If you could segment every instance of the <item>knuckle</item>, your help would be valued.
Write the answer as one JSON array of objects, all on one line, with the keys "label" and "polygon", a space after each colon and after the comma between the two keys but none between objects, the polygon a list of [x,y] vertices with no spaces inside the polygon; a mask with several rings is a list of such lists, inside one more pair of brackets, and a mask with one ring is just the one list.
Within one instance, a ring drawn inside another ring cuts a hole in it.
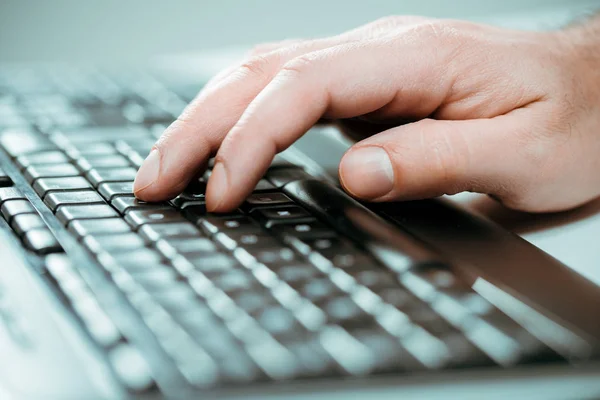
[{"label": "knuckle", "polygon": [[251,57],[240,65],[239,69],[244,75],[259,76],[264,76],[269,75],[269,73],[273,68],[274,64],[271,57],[260,55],[256,55]]},{"label": "knuckle", "polygon": [[306,72],[312,68],[315,62],[315,58],[309,54],[305,54],[297,57],[285,63],[281,69],[280,74],[296,76],[305,74]]},{"label": "knuckle", "polygon": [[[454,187],[465,168],[464,166],[468,161],[468,153],[463,147],[459,145],[460,132],[454,130],[451,124],[440,121],[436,121],[432,129],[427,132],[424,129],[421,134],[423,136],[421,142],[428,147],[431,153],[434,173],[441,178],[441,181],[445,183],[444,187]],[[431,124],[435,122],[430,122],[426,124]]]}]

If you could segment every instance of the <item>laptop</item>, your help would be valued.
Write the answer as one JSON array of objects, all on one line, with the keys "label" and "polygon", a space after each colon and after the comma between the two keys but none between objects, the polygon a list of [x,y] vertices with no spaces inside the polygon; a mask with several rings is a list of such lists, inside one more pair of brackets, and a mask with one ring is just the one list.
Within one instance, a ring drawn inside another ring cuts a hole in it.
[{"label": "laptop", "polygon": [[84,399],[143,398],[294,398],[337,397],[396,398],[402,395],[429,398],[505,398],[510,395],[533,398],[598,398],[600,394],[600,288],[536,247],[481,216],[469,212],[444,199],[381,204],[359,203],[344,193],[328,170],[327,160],[306,154],[313,148],[339,149],[331,127],[317,126],[301,143],[278,156],[241,208],[227,215],[207,213],[203,197],[210,169],[170,202],[151,204],[136,200],[131,191],[134,175],[156,139],[204,83],[160,69],[123,68],[108,70],[82,66],[38,64],[0,66],[0,395],[4,398]]}]

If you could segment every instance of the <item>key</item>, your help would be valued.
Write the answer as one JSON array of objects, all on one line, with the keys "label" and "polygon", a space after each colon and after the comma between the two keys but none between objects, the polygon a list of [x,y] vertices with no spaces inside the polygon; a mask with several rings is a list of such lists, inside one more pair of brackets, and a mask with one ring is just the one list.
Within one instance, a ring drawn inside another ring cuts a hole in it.
[{"label": "key", "polygon": [[107,201],[111,201],[115,196],[134,196],[133,191],[133,181],[128,182],[103,183],[98,186],[98,191]]},{"label": "key", "polygon": [[101,183],[108,182],[125,182],[134,180],[137,172],[134,168],[128,167],[126,168],[114,168],[92,169],[87,172],[86,177],[94,187],[98,187]]},{"label": "key", "polygon": [[274,169],[269,169],[265,177],[272,184],[277,188],[280,188],[284,186],[288,183],[298,180],[307,179],[311,178],[303,169],[299,168],[272,168]]},{"label": "key", "polygon": [[56,213],[58,220],[66,226],[70,221],[78,219],[89,219],[104,218],[117,217],[118,213],[108,205],[102,204],[96,204],[92,205],[84,205],[64,206],[60,207]]},{"label": "key", "polygon": [[119,197],[114,197],[111,203],[122,215],[130,211],[135,210],[147,210],[151,211],[156,210],[161,210],[167,209],[171,210],[172,208],[165,203],[147,203],[136,198],[127,196],[117,196]]},{"label": "key", "polygon": [[46,227],[46,224],[38,214],[21,214],[15,216],[12,221],[11,226],[14,231],[20,236],[33,229],[42,228]]},{"label": "key", "polygon": [[25,170],[24,175],[27,181],[31,183],[35,180],[41,178],[75,177],[79,175],[79,171],[71,164],[53,164],[55,165],[31,166]]},{"label": "key", "polygon": [[83,243],[92,253],[99,253],[103,251],[110,253],[117,252],[122,252],[145,247],[144,240],[136,234],[132,233],[122,233],[118,234],[97,236],[88,236],[84,238]]},{"label": "key", "polygon": [[259,324],[269,333],[279,338],[282,336],[292,336],[292,334],[301,335],[302,333],[302,327],[290,311],[280,306],[271,306],[261,311],[256,317]]},{"label": "key", "polygon": [[79,158],[76,162],[77,167],[82,171],[86,172],[92,169],[97,168],[120,168],[129,167],[130,165],[127,159],[122,156],[118,155],[100,155],[96,156],[88,156],[83,158]]},{"label": "key", "polygon": [[139,393],[150,390],[155,385],[147,363],[141,353],[135,348],[128,344],[121,344],[109,351],[109,359],[117,376],[122,383],[131,391]]},{"label": "key", "polygon": [[227,293],[243,290],[248,290],[259,285],[255,277],[248,271],[240,269],[233,269],[215,277],[212,280],[215,286]]},{"label": "key", "polygon": [[182,222],[180,223],[148,224],[142,226],[138,232],[147,242],[154,242],[163,238],[192,238],[202,236],[201,232],[192,224],[188,222]]},{"label": "key", "polygon": [[203,218],[200,222],[200,226],[209,234],[215,234],[218,232],[242,234],[261,234],[265,232],[260,226],[247,217],[239,216],[241,217],[215,217],[212,216]]},{"label": "key", "polygon": [[279,235],[284,236],[291,236],[303,240],[318,239],[335,238],[338,234],[325,225],[317,221],[311,221],[313,222],[308,222],[288,224],[281,224],[273,227],[274,231]]},{"label": "key", "polygon": [[260,179],[253,191],[255,192],[268,191],[270,191],[277,189],[274,185],[265,179]]},{"label": "key", "polygon": [[144,224],[151,223],[162,223],[185,222],[185,218],[177,211],[173,209],[166,209],[164,210],[133,210],[126,214],[125,219],[134,229],[137,229]]},{"label": "key", "polygon": [[193,265],[195,269],[210,277],[230,270],[235,268],[240,267],[239,263],[232,257],[228,255],[220,253],[215,253],[211,254],[204,254],[200,255],[194,254],[187,254],[186,259]]},{"label": "key", "polygon": [[279,205],[292,203],[291,199],[282,193],[254,193],[247,198],[246,201],[247,206],[250,208],[265,206]]},{"label": "key", "polygon": [[62,248],[50,230],[46,228],[38,228],[28,231],[23,237],[24,244],[27,248],[39,254],[47,254],[59,252],[62,252]]},{"label": "key", "polygon": [[[243,247],[247,249],[251,248],[256,249],[277,249],[281,248],[281,244],[278,240],[271,236],[263,233],[256,234],[250,233],[245,233],[233,231],[234,232],[223,232],[219,235],[216,235],[215,239],[225,247],[230,248],[229,243],[233,242],[238,246]],[[234,248],[234,244],[232,243],[231,250]]]},{"label": "key", "polygon": [[108,143],[98,142],[100,143],[86,143],[80,146],[77,146],[79,154],[86,157],[91,156],[109,155],[113,155],[117,153],[115,147]]},{"label": "key", "polygon": [[178,196],[172,200],[173,205],[177,207],[182,207],[184,203],[200,201],[204,203],[206,187],[206,183],[198,181],[193,181],[193,183],[188,186],[185,191]]},{"label": "key", "polygon": [[82,177],[55,178],[45,178],[39,179],[34,183],[33,187],[37,194],[42,198],[48,193],[54,191],[67,191],[92,189],[92,187],[88,181]]},{"label": "key", "polygon": [[79,237],[83,237],[89,235],[97,235],[101,234],[106,235],[131,232],[131,229],[127,223],[120,218],[107,218],[103,219],[96,219],[78,220],[72,221],[68,228],[71,233]]},{"label": "key", "polygon": [[148,132],[144,127],[128,125],[123,125],[119,126],[93,126],[82,128],[78,128],[70,130],[64,130],[61,132],[75,144],[82,144],[86,146],[91,143],[98,142],[109,142],[127,138],[130,139],[143,139],[148,137]]},{"label": "key", "polygon": [[4,170],[5,169],[0,168],[0,187],[3,187],[12,186],[12,181],[11,179]]},{"label": "key", "polygon": [[298,263],[293,263],[282,266],[279,265],[274,268],[270,265],[266,265],[271,268],[276,272],[278,277],[285,282],[289,284],[298,284],[303,282],[307,282],[318,277],[323,277],[321,272],[317,268],[312,265],[307,263],[297,262]]},{"label": "key", "polygon": [[44,199],[44,203],[54,212],[62,205],[85,204],[105,204],[105,203],[101,196],[95,191],[89,190],[85,191],[57,192],[48,194]]},{"label": "key", "polygon": [[5,201],[12,200],[22,199],[26,199],[26,198],[17,188],[13,187],[0,187],[0,205],[2,205]]},{"label": "key", "polygon": [[40,134],[23,129],[14,129],[12,130],[6,130],[0,134],[0,145],[10,156],[14,158],[21,155],[49,150],[57,150],[57,146],[48,139]]},{"label": "key", "polygon": [[210,240],[206,238],[168,238],[166,239],[160,239],[156,244],[157,249],[167,258],[171,258],[178,254],[186,254],[190,253],[197,254],[217,252],[217,246]]},{"label": "key", "polygon": [[64,153],[60,151],[47,151],[45,152],[35,153],[21,156],[17,157],[16,162],[20,169],[24,169],[32,165],[43,165],[62,164],[70,162],[68,158]]},{"label": "key", "polygon": [[110,272],[112,272],[121,268],[124,268],[130,272],[141,271],[146,270],[155,266],[162,266],[162,261],[163,259],[157,251],[147,248],[139,248],[125,253],[109,254],[103,253],[98,259],[101,265]]},{"label": "key", "polygon": [[284,222],[298,221],[299,222],[308,222],[314,220],[307,211],[298,206],[287,206],[285,207],[256,209],[250,214],[265,222],[265,224],[268,228],[279,223]]},{"label": "key", "polygon": [[[310,301],[314,303],[322,300],[328,298],[336,296],[344,293],[326,277],[321,279],[314,280],[298,287],[299,293]],[[292,287],[296,288],[296,285],[291,285]]]},{"label": "key", "polygon": [[15,215],[33,213],[37,214],[37,212],[28,200],[11,200],[3,203],[0,209],[3,216],[7,222],[10,222]]}]

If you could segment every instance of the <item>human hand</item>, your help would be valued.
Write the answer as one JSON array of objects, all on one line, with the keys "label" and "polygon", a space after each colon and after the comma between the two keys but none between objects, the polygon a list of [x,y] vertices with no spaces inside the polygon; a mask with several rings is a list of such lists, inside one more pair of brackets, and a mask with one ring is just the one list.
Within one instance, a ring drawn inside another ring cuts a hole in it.
[{"label": "human hand", "polygon": [[340,165],[340,179],[345,190],[357,198],[374,201],[423,198],[468,191],[490,194],[509,207],[527,211],[552,211],[574,207],[600,195],[600,92],[599,35],[592,44],[579,29],[543,33],[514,31],[465,22],[409,17],[389,17],[332,38],[258,46],[251,58],[215,77],[161,137],[139,171],[134,186],[136,196],[145,201],[158,201],[176,196],[205,166],[208,158],[216,153],[215,167],[209,180],[206,197],[208,211],[223,212],[235,208],[250,193],[277,153],[288,147],[322,117],[337,119],[356,117],[369,121],[417,120],[397,126],[358,142],[345,154]]}]

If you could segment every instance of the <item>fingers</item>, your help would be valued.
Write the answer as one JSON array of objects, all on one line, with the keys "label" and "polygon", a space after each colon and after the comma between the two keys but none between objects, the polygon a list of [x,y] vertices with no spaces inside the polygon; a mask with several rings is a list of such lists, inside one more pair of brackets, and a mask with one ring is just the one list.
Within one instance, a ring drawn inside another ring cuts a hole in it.
[{"label": "fingers", "polygon": [[171,198],[180,193],[206,162],[209,157],[214,154],[227,133],[238,120],[248,105],[271,80],[286,62],[301,55],[340,44],[380,35],[394,25],[399,26],[416,23],[423,20],[414,16],[394,19],[384,19],[335,37],[293,44],[283,44],[256,50],[260,52],[267,51],[224,73],[211,81],[173,124],[166,130],[141,168],[134,183],[134,192],[138,198],[148,201],[159,201]]},{"label": "fingers", "polygon": [[441,105],[449,92],[454,79],[447,73],[448,57],[455,52],[450,47],[439,49],[432,47],[424,50],[419,42],[376,40],[345,44],[301,56],[284,65],[279,73],[253,101],[223,142],[216,159],[217,166],[210,178],[207,193],[207,208],[212,211],[227,211],[233,209],[250,193],[276,153],[285,149],[301,136],[322,116],[333,118],[347,118],[369,113],[393,105],[398,115],[428,115]]},{"label": "fingers", "polygon": [[356,144],[343,157],[339,167],[340,180],[345,190],[355,197],[371,201],[387,201],[425,198],[465,191],[471,191],[508,196],[519,187],[519,179],[529,168],[515,150],[515,139],[524,128],[523,122],[510,114],[493,118],[459,121],[438,121],[428,119],[388,130]]}]

